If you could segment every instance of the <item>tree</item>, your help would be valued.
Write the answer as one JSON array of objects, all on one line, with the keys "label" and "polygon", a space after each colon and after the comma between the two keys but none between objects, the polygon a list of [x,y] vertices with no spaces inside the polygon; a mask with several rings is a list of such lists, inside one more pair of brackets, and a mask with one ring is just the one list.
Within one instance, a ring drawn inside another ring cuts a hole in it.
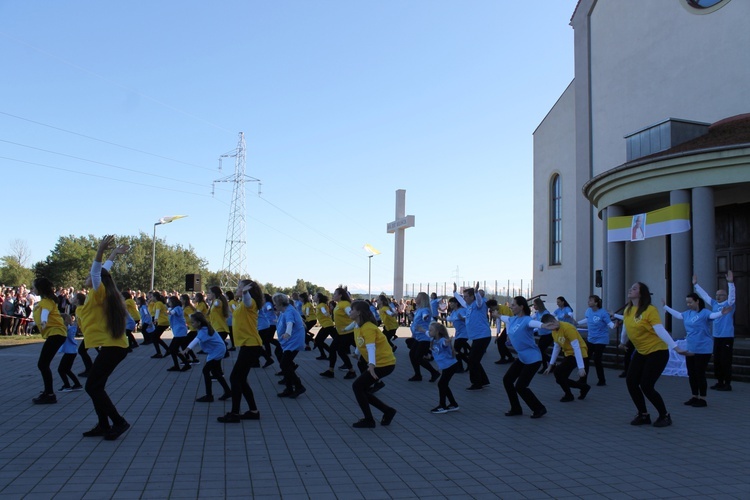
[{"label": "tree", "polygon": [[11,241],[9,245],[10,251],[10,256],[15,257],[17,261],[21,266],[25,268],[28,264],[31,256],[31,252],[27,240],[16,239]]},{"label": "tree", "polygon": [[10,286],[19,286],[24,284],[30,287],[31,283],[34,279],[34,272],[20,264],[16,256],[5,256],[0,259],[0,283]]}]

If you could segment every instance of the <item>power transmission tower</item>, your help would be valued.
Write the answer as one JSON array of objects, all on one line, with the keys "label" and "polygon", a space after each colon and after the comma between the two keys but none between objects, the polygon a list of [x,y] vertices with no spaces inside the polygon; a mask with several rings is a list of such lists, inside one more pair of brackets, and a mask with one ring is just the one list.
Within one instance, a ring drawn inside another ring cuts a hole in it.
[{"label": "power transmission tower", "polygon": [[221,159],[226,157],[235,158],[235,169],[234,174],[214,181],[214,187],[216,182],[224,182],[233,183],[232,198],[230,209],[222,268],[221,287],[225,288],[229,287],[233,289],[237,286],[239,279],[247,278],[246,257],[246,236],[245,183],[252,182],[258,182],[260,195],[260,180],[249,176],[245,174],[246,158],[246,146],[244,133],[240,131],[238,144],[236,149],[220,156],[219,160],[220,164],[219,169],[221,170]]}]

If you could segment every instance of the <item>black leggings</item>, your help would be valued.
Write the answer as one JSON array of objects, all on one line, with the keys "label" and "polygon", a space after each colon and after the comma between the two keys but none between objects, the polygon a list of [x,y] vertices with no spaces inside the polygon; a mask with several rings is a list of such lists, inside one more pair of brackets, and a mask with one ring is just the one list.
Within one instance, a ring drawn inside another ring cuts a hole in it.
[{"label": "black leggings", "polygon": [[344,365],[349,371],[353,371],[353,366],[349,358],[350,348],[353,344],[353,333],[345,334],[339,334],[336,330],[335,335],[332,331],[332,337],[333,339],[329,349],[329,368],[331,369],[335,368],[335,364],[337,360],[337,355],[341,357]]},{"label": "black leggings", "polygon": [[175,367],[179,367],[178,359],[186,366],[190,365],[187,358],[180,353],[189,343],[187,336],[181,337],[174,337],[170,343],[168,351],[172,358]]},{"label": "black leggings", "polygon": [[266,360],[272,360],[272,354],[271,345],[273,344],[276,348],[276,356],[278,361],[280,362],[281,354],[280,344],[277,339],[274,338],[274,334],[276,333],[276,327],[277,326],[273,325],[265,329],[259,331],[259,335],[260,335],[263,342],[265,352],[264,356]]},{"label": "black leggings", "polygon": [[425,355],[430,352],[430,341],[416,341],[410,350],[409,355],[410,360],[414,373],[415,377],[421,378],[421,372],[420,367],[422,367],[429,371],[432,376],[434,376],[439,373],[431,364],[430,361],[425,358]]},{"label": "black leggings", "polygon": [[556,381],[563,390],[566,396],[572,396],[570,388],[583,389],[588,386],[587,381],[589,361],[587,357],[583,358],[584,364],[587,374],[580,378],[575,380],[568,378],[571,373],[575,371],[576,375],[578,371],[577,362],[574,356],[565,356],[559,364],[554,369],[554,373]]},{"label": "black leggings", "polygon": [[45,341],[40,352],[37,366],[42,376],[44,387],[44,394],[54,395],[52,372],[50,368],[51,363],[59,349],[66,340],[66,336],[62,335],[50,335]]},{"label": "black leggings", "polygon": [[383,332],[386,339],[392,350],[395,350],[395,346],[392,341],[397,331],[397,327],[396,329],[388,330],[384,328]]},{"label": "black leggings", "polygon": [[521,412],[522,410],[519,399],[519,395],[534,413],[538,412],[546,408],[543,405],[529,388],[530,383],[541,365],[542,361],[538,361],[530,364],[524,364],[517,357],[510,366],[503,378],[503,383],[511,405],[511,412]]},{"label": "black leggings", "polygon": [[691,356],[686,356],[686,364],[689,380],[692,395],[705,397],[707,390],[706,370],[712,354],[695,354]]},{"label": "black leggings", "polygon": [[732,376],[732,363],[733,353],[734,337],[715,337],[713,353],[714,357],[714,374],[719,385],[730,385]]},{"label": "black leggings", "polygon": [[[370,421],[374,420],[370,406],[373,406],[384,413],[389,412],[393,409],[384,403],[373,394],[367,391],[376,381],[370,374],[367,369],[367,365],[363,361],[357,365],[363,373],[353,382],[352,387],[355,397],[365,419]],[[380,367],[376,367],[374,371],[379,381],[393,372],[395,365]]]},{"label": "black leggings", "polygon": [[440,378],[437,383],[439,392],[439,407],[446,407],[446,398],[451,406],[457,406],[457,403],[449,386],[450,381],[459,366],[458,362],[442,370]]},{"label": "black leggings", "polygon": [[602,361],[603,354],[608,344],[595,344],[587,342],[587,345],[589,357],[593,362],[595,367],[598,380],[599,383],[602,384],[606,383],[604,370],[603,366]]},{"label": "black leggings", "polygon": [[333,337],[336,331],[334,326],[328,326],[320,329],[316,335],[314,341],[315,348],[319,349],[321,356],[326,356],[330,354],[330,350],[329,346],[324,342],[329,336]]},{"label": "black leggings", "polygon": [[491,337],[486,337],[480,338],[472,340],[471,351],[468,358],[469,368],[469,375],[472,386],[484,386],[490,384],[489,379],[481,363],[482,358],[484,355],[488,346],[491,341]]},{"label": "black leggings", "polygon": [[462,362],[466,362],[467,366],[469,362],[469,356],[471,351],[471,347],[469,343],[467,338],[459,338],[454,340],[454,349],[456,357],[458,361],[459,367],[459,371],[463,371],[463,367]]},{"label": "black leggings", "polygon": [[[197,332],[195,331],[188,331],[186,338],[186,345],[189,345],[197,336]],[[198,359],[194,351],[192,349],[188,351],[188,357],[189,357],[194,361],[198,361]]]},{"label": "black leggings", "polygon": [[84,365],[84,371],[89,372],[93,364],[92,358],[88,354],[84,338],[79,345],[78,349],[78,353],[81,358]]},{"label": "black leggings", "polygon": [[667,413],[665,404],[661,396],[655,389],[655,384],[661,375],[669,360],[669,351],[665,350],[659,350],[646,355],[643,355],[636,351],[633,356],[630,362],[626,378],[627,387],[630,395],[639,413],[644,414],[648,413],[645,402],[644,396],[650,401],[658,412],[659,417],[664,417]]},{"label": "black leggings", "polygon": [[69,353],[71,354],[64,353],[58,367],[58,373],[62,379],[64,386],[66,387],[70,386],[68,378],[72,380],[74,386],[81,386],[80,382],[76,376],[73,373],[71,369],[73,365],[76,355],[75,353]]},{"label": "black leggings", "polygon": [[212,377],[216,379],[222,387],[225,394],[231,393],[231,390],[224,377],[220,359],[212,359],[214,360],[207,361],[204,366],[202,371],[207,395],[212,396],[212,385],[211,381]]},{"label": "black leggings", "polygon": [[161,354],[160,346],[164,347],[165,353],[169,351],[168,345],[161,339],[161,335],[167,330],[167,326],[163,325],[156,325],[154,331],[151,335],[152,341],[155,347],[156,354],[159,355]]},{"label": "black leggings", "polygon": [[550,357],[547,354],[547,350],[553,343],[552,334],[548,334],[539,336],[538,345],[540,351],[542,355],[542,367],[546,368],[548,365]]},{"label": "black leggings", "polygon": [[496,340],[497,344],[498,352],[500,356],[501,360],[513,360],[514,358],[512,354],[507,345],[508,338],[506,329],[504,327]]},{"label": "black leggings", "polygon": [[288,391],[299,390],[303,388],[300,378],[296,373],[296,368],[294,360],[299,351],[293,350],[283,351],[280,363],[281,371],[283,375],[285,384]]},{"label": "black leggings", "polygon": [[124,420],[117,410],[107,393],[105,387],[109,377],[117,366],[127,355],[127,348],[108,346],[103,346],[100,350],[90,370],[86,383],[85,390],[91,399],[98,418],[99,426],[103,428],[110,427],[109,419],[113,425],[123,424]]},{"label": "black leggings", "polygon": [[263,350],[263,346],[240,346],[238,354],[230,377],[232,400],[232,406],[231,413],[240,414],[241,402],[243,395],[248,404],[250,411],[257,411],[256,403],[254,398],[254,394],[248,382],[248,376],[251,369],[259,367],[259,359]]}]

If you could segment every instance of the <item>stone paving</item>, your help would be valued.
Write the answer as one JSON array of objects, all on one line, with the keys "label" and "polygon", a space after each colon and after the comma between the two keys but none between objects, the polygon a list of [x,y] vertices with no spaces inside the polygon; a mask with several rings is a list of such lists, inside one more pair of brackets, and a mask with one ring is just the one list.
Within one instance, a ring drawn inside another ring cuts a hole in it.
[{"label": "stone paving", "polygon": [[[485,391],[467,392],[468,374],[457,374],[451,383],[461,411],[438,415],[428,413],[438,403],[436,384],[407,382],[412,373],[403,341],[409,330],[399,330],[398,366],[378,396],[399,410],[391,426],[355,430],[350,425],[361,417],[350,387],[339,370],[332,381],[318,376],[328,362],[314,360],[315,352],[301,352],[296,361],[307,392],[296,400],[278,399],[277,366],[251,370],[250,379],[262,416],[261,420],[222,425],[215,420],[230,408],[229,402],[195,403],[195,398],[204,394],[200,365],[185,373],[166,373],[172,361],[151,359],[152,346],[139,347],[121,363],[111,379],[107,390],[132,428],[116,442],[80,436],[97,422],[86,392],[58,393],[57,405],[35,406],[30,401],[42,387],[36,364],[40,344],[0,349],[0,363],[8,377],[0,401],[0,499],[29,498],[313,498],[368,499],[391,498],[750,498],[750,477],[746,469],[750,440],[746,426],[750,405],[748,384],[735,383],[733,392],[710,391],[707,408],[686,407],[682,403],[691,396],[686,378],[662,377],[657,384],[673,417],[674,426],[661,429],[628,425],[636,412],[617,371],[607,370],[607,387],[594,387],[585,401],[559,403],[562,394],[552,376],[536,376],[530,386],[550,411],[541,419],[503,416],[509,406],[501,380],[507,366],[493,364],[498,357],[493,345],[483,361],[492,383]],[[56,369],[60,356],[52,362],[56,388],[61,385]],[[223,361],[227,376],[234,358]],[[73,371],[83,369],[78,358]],[[215,395],[222,393],[214,382]]]}]

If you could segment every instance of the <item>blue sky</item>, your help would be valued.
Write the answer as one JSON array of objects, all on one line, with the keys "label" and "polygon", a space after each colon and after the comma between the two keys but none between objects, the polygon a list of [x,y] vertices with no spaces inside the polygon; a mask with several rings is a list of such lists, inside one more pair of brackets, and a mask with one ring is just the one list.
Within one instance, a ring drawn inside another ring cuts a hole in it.
[{"label": "blue sky", "polygon": [[219,172],[219,156],[235,149],[240,130],[246,134],[248,175],[262,180],[261,197],[256,184],[247,184],[247,269],[255,279],[287,287],[300,278],[331,288],[341,283],[366,291],[368,281],[367,242],[383,253],[372,259],[372,293],[392,290],[394,238],[385,227],[394,218],[395,190],[407,189],[407,213],[416,216],[416,227],[406,230],[406,284],[480,281],[527,286],[532,274],[532,133],[573,77],[573,29],[568,25],[576,0],[365,1],[323,0],[274,1],[50,2],[0,2],[0,95],[0,166],[5,213],[0,254],[7,254],[11,240],[27,240],[34,261],[45,259],[60,235],[153,233],[153,223],[163,216],[187,213],[190,217],[158,228],[157,235],[171,244],[191,245],[214,271],[222,267],[232,186],[218,183],[212,198],[212,181],[233,173],[233,159],[225,159]]}]

